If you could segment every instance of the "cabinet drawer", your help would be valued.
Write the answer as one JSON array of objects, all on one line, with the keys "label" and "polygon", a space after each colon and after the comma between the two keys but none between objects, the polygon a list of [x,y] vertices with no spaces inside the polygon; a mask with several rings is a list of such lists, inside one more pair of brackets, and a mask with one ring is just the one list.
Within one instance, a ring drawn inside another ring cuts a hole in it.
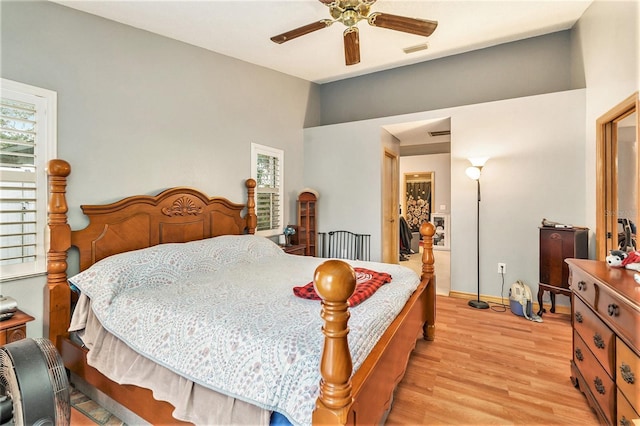
[{"label": "cabinet drawer", "polygon": [[633,420],[640,419],[640,416],[636,410],[632,406],[619,389],[618,388],[617,395],[617,425],[622,426],[634,426]]},{"label": "cabinet drawer", "polygon": [[603,318],[607,318],[613,329],[637,347],[640,347],[640,339],[638,331],[640,328],[640,312],[634,309],[629,303],[622,300],[616,295],[604,288],[599,291],[599,296],[597,306],[597,310]]},{"label": "cabinet drawer", "polygon": [[25,325],[21,325],[19,326],[13,327],[6,330],[6,343],[11,343],[26,338],[26,327]]},{"label": "cabinet drawer", "polygon": [[590,305],[595,305],[596,295],[597,290],[596,289],[597,285],[595,281],[591,276],[576,268],[570,268],[570,280],[572,290]]},{"label": "cabinet drawer", "polygon": [[578,298],[574,298],[573,308],[573,324],[575,329],[611,378],[615,377],[615,335],[603,321],[587,306]]},{"label": "cabinet drawer", "polygon": [[616,394],[616,390],[614,382],[600,364],[585,342],[581,338],[578,333],[574,330],[574,349],[573,360],[583,377],[588,387],[589,391],[598,404],[607,419],[608,424],[612,424],[614,420]]},{"label": "cabinet drawer", "polygon": [[618,387],[626,397],[627,399],[636,410],[640,410],[640,357],[629,348],[623,341],[618,338],[616,342],[616,383]]}]

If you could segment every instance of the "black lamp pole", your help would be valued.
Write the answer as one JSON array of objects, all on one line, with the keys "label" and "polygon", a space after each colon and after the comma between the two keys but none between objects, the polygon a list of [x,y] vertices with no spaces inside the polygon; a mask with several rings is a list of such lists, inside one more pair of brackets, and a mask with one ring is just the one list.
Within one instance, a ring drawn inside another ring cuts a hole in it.
[{"label": "black lamp pole", "polygon": [[488,309],[489,307],[488,303],[480,300],[480,292],[479,288],[480,284],[480,246],[479,242],[480,234],[479,230],[480,224],[479,220],[480,206],[481,197],[480,186],[480,180],[478,176],[477,183],[477,300],[469,300],[468,305],[474,308],[481,309]]}]

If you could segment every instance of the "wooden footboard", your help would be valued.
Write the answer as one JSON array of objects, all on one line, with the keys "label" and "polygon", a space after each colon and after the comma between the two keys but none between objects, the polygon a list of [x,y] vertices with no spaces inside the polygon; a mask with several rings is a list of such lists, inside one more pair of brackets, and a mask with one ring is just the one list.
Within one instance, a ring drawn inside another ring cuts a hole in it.
[{"label": "wooden footboard", "polygon": [[415,346],[419,333],[427,340],[433,340],[435,332],[435,278],[433,266],[434,262],[432,244],[435,227],[430,223],[424,223],[420,230],[424,242],[423,261],[423,271],[420,285],[405,305],[401,312],[388,328],[360,368],[352,377],[352,362],[347,340],[349,312],[347,302],[355,287],[355,273],[349,265],[339,260],[330,260],[317,267],[313,283],[322,301],[322,316],[325,321],[323,332],[325,336],[324,348],[320,368],[321,374],[320,393],[313,416],[313,424],[324,425],[367,425],[380,424],[391,405],[394,390],[404,375],[410,355]]},{"label": "wooden footboard", "polygon": [[[247,180],[247,200],[245,204],[236,204],[222,198],[211,198],[192,188],[173,188],[154,196],[133,196],[105,206],[81,206],[90,223],[84,230],[72,231],[67,220],[66,186],[71,167],[64,160],[52,160],[49,164],[49,222],[50,245],[47,262],[48,274],[44,297],[45,336],[55,343],[67,368],[87,382],[153,424],[181,423],[170,418],[173,407],[168,403],[154,400],[149,390],[129,385],[118,385],[87,364],[85,350],[69,340],[68,329],[71,317],[71,293],[67,280],[67,252],[72,245],[78,247],[81,271],[108,255],[170,242],[185,242],[221,235],[235,235],[255,232],[256,222],[254,192],[255,180]],[[426,339],[433,340],[435,331],[435,280],[432,244],[435,227],[428,222],[421,226],[424,247],[421,283],[409,300],[356,373],[352,375],[352,361],[347,341],[349,313],[346,302],[355,287],[355,273],[347,263],[331,259],[317,268],[314,279],[317,292],[322,298],[323,331],[325,339],[320,368],[321,374],[320,393],[313,416],[313,424],[378,424],[389,409],[396,385],[402,379],[411,353],[420,334]]]}]

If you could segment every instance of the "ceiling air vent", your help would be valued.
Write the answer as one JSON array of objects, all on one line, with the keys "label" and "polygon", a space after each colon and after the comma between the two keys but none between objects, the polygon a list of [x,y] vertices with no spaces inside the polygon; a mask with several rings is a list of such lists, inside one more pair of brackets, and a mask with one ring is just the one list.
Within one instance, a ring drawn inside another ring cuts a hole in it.
[{"label": "ceiling air vent", "polygon": [[431,137],[442,136],[449,136],[450,134],[450,130],[444,130],[440,131],[430,131],[428,132]]},{"label": "ceiling air vent", "polygon": [[403,48],[403,51],[407,54],[413,53],[419,51],[428,49],[428,43],[424,42],[426,43],[419,44],[414,46]]}]

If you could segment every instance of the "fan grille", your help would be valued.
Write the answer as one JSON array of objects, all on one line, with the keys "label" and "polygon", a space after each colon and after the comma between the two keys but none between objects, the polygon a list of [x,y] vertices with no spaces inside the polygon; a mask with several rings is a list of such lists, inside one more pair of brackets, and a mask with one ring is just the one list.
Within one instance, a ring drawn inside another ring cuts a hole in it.
[{"label": "fan grille", "polygon": [[13,420],[16,425],[24,425],[24,420],[22,416],[23,413],[21,409],[16,410],[15,407],[19,407],[22,405],[22,401],[20,392],[13,393],[10,391],[19,389],[17,378],[13,365],[13,362],[8,353],[2,348],[0,348],[0,387],[2,398],[9,397],[12,401],[14,409],[13,410]]},{"label": "fan grille", "polygon": [[45,339],[36,338],[35,341],[40,348],[47,363],[49,376],[54,393],[56,412],[56,424],[68,425],[70,422],[70,401],[69,384],[63,362],[59,354],[53,344],[49,340]]}]

